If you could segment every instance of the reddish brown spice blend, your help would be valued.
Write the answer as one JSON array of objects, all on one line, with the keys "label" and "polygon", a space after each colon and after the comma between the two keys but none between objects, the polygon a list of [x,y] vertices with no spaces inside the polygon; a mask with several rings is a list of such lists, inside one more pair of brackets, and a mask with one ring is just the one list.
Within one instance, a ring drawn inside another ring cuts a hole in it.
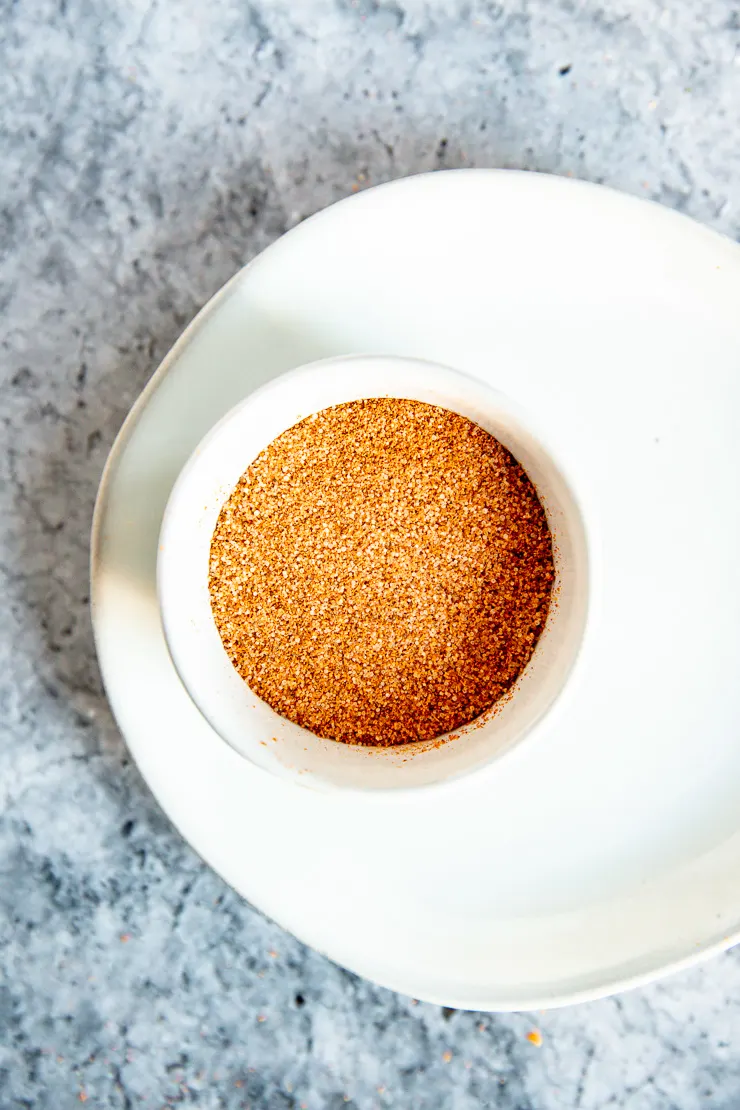
[{"label": "reddish brown spice blend", "polygon": [[252,690],[281,715],[325,738],[369,745],[393,745],[435,738],[474,720],[509,690],[529,659],[546,620],[554,574],[552,543],[545,514],[532,483],[512,455],[483,428],[450,411],[415,401],[381,398],[333,406],[297,424],[273,441],[247,469],[220,513],[211,546],[209,587],[214,619],[230,660]]}]

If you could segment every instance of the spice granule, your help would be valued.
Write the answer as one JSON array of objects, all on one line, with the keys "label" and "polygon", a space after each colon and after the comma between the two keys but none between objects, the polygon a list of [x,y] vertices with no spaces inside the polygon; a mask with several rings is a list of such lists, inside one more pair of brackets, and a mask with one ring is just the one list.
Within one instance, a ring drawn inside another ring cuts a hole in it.
[{"label": "spice granule", "polygon": [[393,745],[436,738],[474,720],[509,690],[529,660],[546,620],[554,575],[552,543],[545,512],[524,469],[490,433],[457,413],[416,401],[380,397],[330,407],[300,422],[275,439],[247,469],[219,514],[211,546],[209,584],[214,619],[231,662],[252,690],[278,713],[322,737],[359,744]]}]

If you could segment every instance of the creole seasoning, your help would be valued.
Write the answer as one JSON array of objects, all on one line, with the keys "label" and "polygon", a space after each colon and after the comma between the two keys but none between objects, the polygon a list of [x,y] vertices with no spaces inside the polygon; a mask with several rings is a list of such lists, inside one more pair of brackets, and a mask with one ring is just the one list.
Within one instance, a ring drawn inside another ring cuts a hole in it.
[{"label": "creole seasoning", "polygon": [[231,662],[249,686],[278,713],[321,737],[367,745],[394,745],[435,738],[474,720],[507,692],[529,660],[546,620],[554,575],[552,540],[543,508],[525,471],[494,437],[469,420],[444,409],[415,401],[382,398],[337,405],[304,420],[282,434],[249,466],[220,513],[211,546],[209,588],[215,622]]}]

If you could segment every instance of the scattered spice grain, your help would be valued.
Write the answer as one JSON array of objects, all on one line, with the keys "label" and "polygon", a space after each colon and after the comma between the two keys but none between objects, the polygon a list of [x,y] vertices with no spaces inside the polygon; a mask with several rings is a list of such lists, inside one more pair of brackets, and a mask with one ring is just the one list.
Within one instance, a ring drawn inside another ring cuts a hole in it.
[{"label": "scattered spice grain", "polygon": [[280,714],[320,736],[345,742],[384,746],[433,739],[474,720],[510,689],[530,658],[546,620],[554,575],[552,540],[543,508],[528,476],[511,454],[484,429],[456,413],[417,401],[377,398],[330,407],[300,422],[275,439],[248,468],[220,512],[211,545],[209,587],[214,620],[231,662],[252,690]]}]

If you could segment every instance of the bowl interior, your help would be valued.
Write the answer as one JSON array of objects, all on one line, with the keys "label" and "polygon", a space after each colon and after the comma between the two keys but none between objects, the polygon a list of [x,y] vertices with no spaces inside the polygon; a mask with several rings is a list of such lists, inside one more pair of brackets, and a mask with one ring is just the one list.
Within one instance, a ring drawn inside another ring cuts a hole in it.
[{"label": "bowl interior", "polygon": [[[198,446],[176,481],[163,518],[157,569],[159,600],[166,640],[179,676],[198,708],[221,737],[257,765],[308,786],[374,790],[414,788],[446,781],[491,762],[529,735],[556,703],[571,675],[583,637],[588,609],[589,575],[586,533],[578,504],[558,465],[509,399],[474,378],[432,363],[397,357],[355,356],[325,360],[282,375],[245,399],[221,420]],[[208,582],[210,543],[219,512],[246,468],[274,438],[306,416],[332,405],[383,395],[433,403],[470,418],[497,437],[526,469],[542,500],[554,541],[556,577],[548,619],[530,661],[510,693],[495,708],[444,740],[385,749],[326,741],[278,715],[249,688],[234,669],[224,649],[211,612]]]}]

